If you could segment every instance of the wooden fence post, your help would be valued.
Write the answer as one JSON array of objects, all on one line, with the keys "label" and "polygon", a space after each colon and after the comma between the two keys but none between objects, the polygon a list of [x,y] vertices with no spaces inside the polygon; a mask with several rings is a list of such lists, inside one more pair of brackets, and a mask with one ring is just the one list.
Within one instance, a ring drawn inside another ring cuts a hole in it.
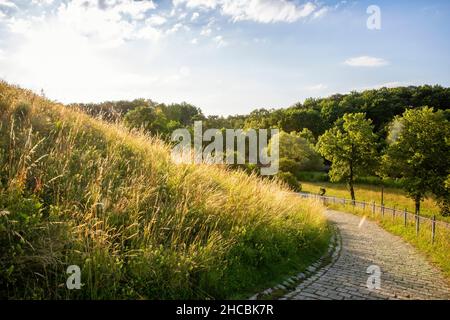
[{"label": "wooden fence post", "polygon": [[407,224],[407,210],[405,207],[404,212],[404,225],[406,228]]},{"label": "wooden fence post", "polygon": [[420,223],[420,219],[418,213],[417,215],[417,211],[415,215],[416,225],[416,235],[420,234],[419,233],[420,225],[419,227]]},{"label": "wooden fence post", "polygon": [[432,244],[434,244],[435,238],[436,221],[436,219],[435,214],[434,216],[433,214],[432,223]]},{"label": "wooden fence post", "polygon": [[396,212],[396,206],[394,206],[393,209],[393,220],[395,220]]},{"label": "wooden fence post", "polygon": [[384,204],[381,204],[381,206],[382,218],[384,218],[385,208],[384,209]]}]

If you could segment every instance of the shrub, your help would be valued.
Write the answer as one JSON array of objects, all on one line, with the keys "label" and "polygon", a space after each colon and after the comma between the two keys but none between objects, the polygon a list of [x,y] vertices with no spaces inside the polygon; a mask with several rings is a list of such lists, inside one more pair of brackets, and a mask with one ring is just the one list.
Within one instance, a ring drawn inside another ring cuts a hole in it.
[{"label": "shrub", "polygon": [[329,180],[328,174],[325,172],[304,171],[303,171],[300,171],[296,176],[300,181],[311,182],[328,182]]},{"label": "shrub", "polygon": [[289,172],[284,172],[280,171],[277,175],[278,178],[284,182],[293,190],[297,192],[300,192],[301,190],[301,185],[297,180],[293,174]]},{"label": "shrub", "polygon": [[56,225],[42,220],[42,203],[34,196],[25,197],[18,190],[0,193],[0,299],[11,297],[44,298],[43,288],[51,283],[57,288],[56,278],[53,272],[62,266],[60,259],[61,250],[65,242],[59,237],[61,225]]}]

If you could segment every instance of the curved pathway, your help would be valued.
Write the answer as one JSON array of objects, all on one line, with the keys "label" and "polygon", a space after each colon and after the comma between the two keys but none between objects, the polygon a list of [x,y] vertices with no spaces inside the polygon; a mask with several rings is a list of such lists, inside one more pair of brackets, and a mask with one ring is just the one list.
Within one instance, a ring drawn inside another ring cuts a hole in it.
[{"label": "curved pathway", "polygon": [[[323,268],[317,273],[303,282],[292,292],[286,295],[283,299],[297,299],[301,300],[320,299],[425,299],[450,299],[450,286],[438,269],[433,266],[419,253],[410,245],[400,238],[384,230],[373,222],[366,220],[362,223],[361,217],[346,213],[328,210],[327,215],[328,219],[336,225],[340,232],[341,241],[340,252],[335,254],[335,259],[328,266]],[[380,289],[368,289],[367,284],[368,279],[371,275],[367,270],[368,266],[378,265],[380,272]]]}]

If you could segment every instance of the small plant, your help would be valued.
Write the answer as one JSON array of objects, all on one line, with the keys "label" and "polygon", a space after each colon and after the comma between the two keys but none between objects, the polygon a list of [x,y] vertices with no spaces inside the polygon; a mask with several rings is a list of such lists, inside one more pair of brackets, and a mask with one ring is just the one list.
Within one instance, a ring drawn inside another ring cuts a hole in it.
[{"label": "small plant", "polygon": [[288,185],[293,190],[297,192],[301,191],[301,185],[293,174],[289,172],[279,172],[277,175],[277,177]]},{"label": "small plant", "polygon": [[31,111],[31,106],[29,103],[25,102],[19,102],[14,109],[13,114],[14,118],[19,121],[24,121],[29,115]]},{"label": "small plant", "polygon": [[324,196],[326,193],[326,189],[324,187],[320,187],[319,190],[319,194],[320,196]]}]

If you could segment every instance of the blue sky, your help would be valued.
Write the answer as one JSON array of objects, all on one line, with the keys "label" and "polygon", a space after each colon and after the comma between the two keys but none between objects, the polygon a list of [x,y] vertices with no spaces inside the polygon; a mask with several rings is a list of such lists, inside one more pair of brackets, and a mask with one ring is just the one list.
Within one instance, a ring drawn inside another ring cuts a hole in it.
[{"label": "blue sky", "polygon": [[[135,1],[129,0],[0,0],[0,78],[37,91],[42,88],[49,98],[63,102],[92,102],[143,97],[166,103],[185,101],[195,104],[207,114],[229,114],[246,113],[256,108],[273,108],[286,107],[306,98],[386,86],[429,84],[450,85],[450,1],[394,1],[212,0]],[[366,11],[370,5],[379,6],[381,14],[381,30],[370,30],[365,23],[370,15]]]}]

